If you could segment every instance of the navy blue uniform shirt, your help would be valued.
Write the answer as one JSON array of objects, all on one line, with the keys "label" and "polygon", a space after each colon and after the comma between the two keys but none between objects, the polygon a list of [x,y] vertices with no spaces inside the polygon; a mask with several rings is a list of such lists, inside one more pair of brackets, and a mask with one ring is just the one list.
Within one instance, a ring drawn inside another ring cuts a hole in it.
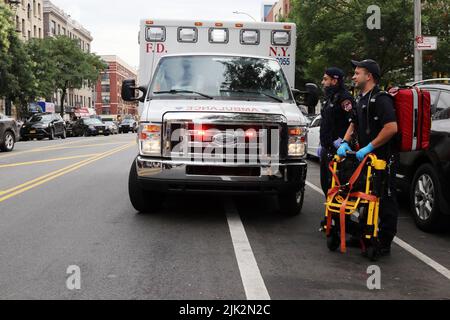
[{"label": "navy blue uniform shirt", "polygon": [[[375,139],[381,131],[385,125],[392,122],[396,122],[396,116],[394,102],[392,98],[386,94],[382,94],[376,97],[375,103],[372,102],[369,107],[369,99],[371,99],[381,90],[377,87],[370,92],[363,96],[359,96],[356,107],[356,116],[351,120],[356,126],[357,138],[361,148],[365,147]],[[395,138],[393,138],[386,144],[376,149],[374,152],[379,158],[386,160],[395,152],[394,146]],[[369,108],[369,114],[367,112]]]}]

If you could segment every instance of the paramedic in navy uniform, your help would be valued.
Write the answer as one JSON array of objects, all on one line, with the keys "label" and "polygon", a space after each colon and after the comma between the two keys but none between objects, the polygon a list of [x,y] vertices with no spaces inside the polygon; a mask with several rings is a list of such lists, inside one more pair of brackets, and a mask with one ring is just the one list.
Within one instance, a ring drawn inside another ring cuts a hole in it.
[{"label": "paramedic in navy uniform", "polygon": [[351,116],[350,115],[353,109],[355,103],[352,95],[346,89],[344,83],[344,72],[338,68],[333,67],[327,69],[323,77],[322,84],[324,89],[325,97],[324,106],[321,111],[320,146],[318,154],[320,158],[320,172],[321,186],[324,193],[326,195],[331,186],[331,173],[328,168],[330,160],[332,159],[344,138],[344,136],[350,123]]},{"label": "paramedic in navy uniform", "polygon": [[356,115],[349,127],[343,142],[337,152],[339,156],[345,157],[347,151],[351,151],[350,143],[353,133],[356,134],[359,145],[361,148],[356,155],[360,162],[370,153],[374,153],[379,158],[387,161],[388,165],[388,171],[385,177],[384,185],[385,185],[380,204],[380,232],[379,236],[380,244],[380,255],[386,255],[390,254],[391,244],[397,232],[398,208],[396,197],[395,181],[396,175],[396,168],[398,153],[395,149],[395,137],[398,131],[393,99],[387,95],[377,96],[374,103],[373,98],[380,90],[378,86],[381,74],[379,65],[373,60],[369,59],[360,62],[352,61],[355,71],[353,78],[356,88],[360,90],[360,94],[357,100]]}]

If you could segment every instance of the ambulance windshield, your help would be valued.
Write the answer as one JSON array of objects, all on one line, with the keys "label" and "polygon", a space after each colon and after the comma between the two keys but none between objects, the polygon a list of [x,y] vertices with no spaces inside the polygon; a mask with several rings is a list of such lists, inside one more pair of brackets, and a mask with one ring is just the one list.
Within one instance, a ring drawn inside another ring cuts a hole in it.
[{"label": "ambulance windshield", "polygon": [[260,58],[217,56],[179,56],[177,57],[166,57],[162,59],[156,71],[150,90],[150,99],[212,99],[258,101],[279,102],[292,102],[292,98],[288,83],[278,61]]}]

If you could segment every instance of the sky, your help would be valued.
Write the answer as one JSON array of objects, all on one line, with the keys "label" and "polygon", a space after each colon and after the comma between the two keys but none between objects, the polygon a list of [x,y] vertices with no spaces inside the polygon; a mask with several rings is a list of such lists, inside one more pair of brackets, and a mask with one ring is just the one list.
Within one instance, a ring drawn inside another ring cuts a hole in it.
[{"label": "sky", "polygon": [[263,3],[275,3],[271,0],[125,0],[50,0],[57,6],[83,25],[93,35],[92,52],[101,55],[117,55],[129,64],[137,69],[139,62],[139,47],[137,42],[140,19],[147,19],[222,20],[241,21],[253,21],[248,15],[238,14],[233,14],[234,11],[245,12],[258,21],[261,21]]}]

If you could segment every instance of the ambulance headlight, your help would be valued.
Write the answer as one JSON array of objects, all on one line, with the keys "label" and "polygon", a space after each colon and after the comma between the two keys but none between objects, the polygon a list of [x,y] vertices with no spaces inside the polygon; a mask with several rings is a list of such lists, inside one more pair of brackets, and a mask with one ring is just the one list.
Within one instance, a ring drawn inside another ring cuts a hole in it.
[{"label": "ambulance headlight", "polygon": [[140,154],[146,156],[161,156],[161,126],[153,124],[141,124],[139,128],[138,137],[139,144]]},{"label": "ambulance headlight", "polygon": [[272,41],[273,45],[280,45],[289,46],[290,44],[290,32],[288,31],[273,31],[272,34]]},{"label": "ambulance headlight", "polygon": [[307,141],[307,131],[306,127],[289,127],[288,132],[289,130],[288,151],[288,156],[291,157],[303,157],[306,155]]},{"label": "ambulance headlight", "polygon": [[259,31],[257,30],[242,30],[241,33],[241,42],[242,44],[251,45],[258,45],[260,41]]}]

